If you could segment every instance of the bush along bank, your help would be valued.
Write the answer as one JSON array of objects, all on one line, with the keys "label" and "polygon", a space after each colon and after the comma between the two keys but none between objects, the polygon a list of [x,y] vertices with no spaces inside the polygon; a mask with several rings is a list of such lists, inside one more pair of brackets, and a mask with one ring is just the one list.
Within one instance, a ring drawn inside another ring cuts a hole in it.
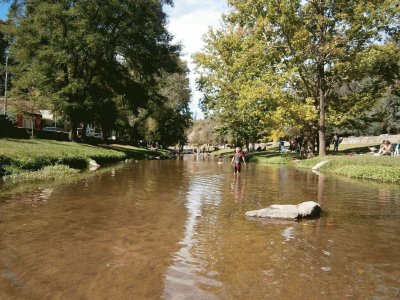
[{"label": "bush along bank", "polygon": [[[0,140],[0,176],[6,184],[12,183],[56,180],[70,176],[88,167],[91,159],[101,165],[113,163],[134,157],[138,159],[152,158],[148,150],[134,147],[119,150],[105,149],[101,147],[69,142],[62,142],[46,140],[24,140],[4,138]],[[161,154],[153,151],[154,158]],[[143,151],[147,155],[140,155]],[[138,154],[135,157],[134,153]]]},{"label": "bush along bank", "polygon": [[400,158],[393,156],[376,156],[366,155],[346,156],[343,155],[339,156],[333,156],[317,157],[305,160],[298,161],[296,165],[299,168],[311,169],[319,163],[325,161],[328,161],[318,169],[319,172],[344,176],[352,178],[365,179],[391,183],[400,183]]}]

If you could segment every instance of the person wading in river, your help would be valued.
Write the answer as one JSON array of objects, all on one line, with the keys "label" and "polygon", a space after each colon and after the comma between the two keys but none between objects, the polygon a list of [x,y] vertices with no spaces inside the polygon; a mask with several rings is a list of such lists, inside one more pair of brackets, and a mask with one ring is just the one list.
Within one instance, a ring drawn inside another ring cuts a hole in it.
[{"label": "person wading in river", "polygon": [[243,160],[244,164],[246,164],[245,160],[244,153],[242,152],[240,147],[237,147],[233,157],[232,158],[231,164],[234,165],[234,173],[240,173],[241,167],[241,160]]}]

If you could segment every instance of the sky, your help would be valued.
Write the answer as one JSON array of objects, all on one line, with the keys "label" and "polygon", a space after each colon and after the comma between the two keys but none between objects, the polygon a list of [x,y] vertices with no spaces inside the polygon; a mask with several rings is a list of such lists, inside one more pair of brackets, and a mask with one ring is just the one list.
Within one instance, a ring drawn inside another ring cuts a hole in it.
[{"label": "sky", "polygon": [[[168,29],[174,37],[174,42],[180,42],[183,46],[183,59],[187,61],[190,72],[189,78],[192,92],[191,111],[195,114],[197,118],[202,118],[203,114],[198,107],[199,100],[201,97],[201,93],[196,91],[195,82],[194,66],[192,62],[191,56],[202,49],[203,44],[202,39],[203,35],[207,32],[210,26],[214,28],[220,27],[221,15],[228,11],[227,0],[174,0],[174,7],[166,7],[165,10],[169,17]],[[0,3],[0,18],[5,20],[8,8],[8,4]]]},{"label": "sky", "polygon": [[222,14],[228,11],[227,0],[174,0],[174,7],[165,9],[169,17],[168,29],[175,37],[174,42],[180,42],[183,46],[184,59],[187,61],[190,72],[189,78],[192,92],[191,111],[195,114],[197,118],[203,118],[203,115],[198,106],[199,100],[202,95],[199,91],[196,91],[195,81],[196,77],[194,73],[194,67],[191,56],[202,49],[203,45],[202,36],[208,32],[210,26],[214,28],[220,27],[220,23]]},{"label": "sky", "polygon": [[5,4],[1,2],[0,5],[0,19],[5,20],[6,18],[7,13],[9,5],[10,4]]}]

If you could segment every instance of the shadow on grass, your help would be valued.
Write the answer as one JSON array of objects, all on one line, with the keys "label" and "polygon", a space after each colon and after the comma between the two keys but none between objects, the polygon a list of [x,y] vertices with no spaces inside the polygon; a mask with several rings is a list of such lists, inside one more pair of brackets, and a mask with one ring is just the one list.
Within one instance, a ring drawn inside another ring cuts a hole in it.
[{"label": "shadow on grass", "polygon": [[344,149],[338,149],[340,150],[336,152],[334,151],[327,151],[327,154],[330,155],[352,154],[368,154],[372,153],[372,149],[375,149],[375,151],[378,151],[380,146],[379,144],[375,145],[365,145],[359,146],[355,145],[351,147],[347,145],[344,146],[348,146]]},{"label": "shadow on grass", "polygon": [[115,150],[124,153],[128,159],[155,159],[158,157],[162,157],[164,156],[162,152],[150,150],[143,148],[132,147],[126,146],[112,145],[108,145],[106,146],[102,146],[103,148]]},{"label": "shadow on grass", "polygon": [[253,152],[246,155],[246,159],[249,161],[258,162],[262,162],[274,164],[286,164],[290,163],[293,159],[298,159],[298,154],[296,153],[281,153],[273,151],[262,151],[258,152]]}]

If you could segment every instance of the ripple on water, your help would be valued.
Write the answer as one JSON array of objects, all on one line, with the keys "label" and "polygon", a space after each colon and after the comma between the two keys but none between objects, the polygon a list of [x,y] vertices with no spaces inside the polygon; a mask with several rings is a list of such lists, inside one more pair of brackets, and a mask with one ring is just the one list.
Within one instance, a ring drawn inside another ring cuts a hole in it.
[{"label": "ripple on water", "polygon": [[188,212],[184,235],[182,239],[179,243],[181,247],[175,255],[173,262],[167,271],[165,278],[164,299],[185,299],[189,298],[198,299],[216,299],[215,295],[200,288],[198,286],[219,287],[223,285],[218,281],[212,278],[219,273],[210,271],[201,276],[202,270],[202,263],[198,258],[193,248],[199,243],[199,239],[196,228],[200,216],[202,218],[204,205],[211,204],[218,204],[220,201],[220,187],[223,185],[224,174],[200,176],[196,175],[191,177],[186,195],[186,205]]},{"label": "ripple on water", "polygon": [[283,238],[284,236],[285,241],[290,241],[290,240],[294,239],[293,230],[294,232],[294,227],[287,227],[282,233]]},{"label": "ripple on water", "polygon": [[[128,298],[134,295],[139,299],[277,299],[342,299],[349,297],[356,299],[399,299],[400,241],[400,189],[386,186],[350,182],[284,167],[272,167],[249,164],[238,177],[233,175],[230,163],[220,164],[211,161],[195,162],[187,161],[148,161],[126,164],[126,168],[55,187],[53,191],[44,189],[28,192],[14,196],[0,197],[0,298],[7,298],[10,293],[17,299],[26,298],[25,291],[36,291],[32,298],[45,298],[49,295],[64,299]],[[250,220],[245,218],[244,211],[264,208],[274,203],[296,204],[306,200],[317,200],[327,213],[317,220],[296,222],[292,221]]]}]

